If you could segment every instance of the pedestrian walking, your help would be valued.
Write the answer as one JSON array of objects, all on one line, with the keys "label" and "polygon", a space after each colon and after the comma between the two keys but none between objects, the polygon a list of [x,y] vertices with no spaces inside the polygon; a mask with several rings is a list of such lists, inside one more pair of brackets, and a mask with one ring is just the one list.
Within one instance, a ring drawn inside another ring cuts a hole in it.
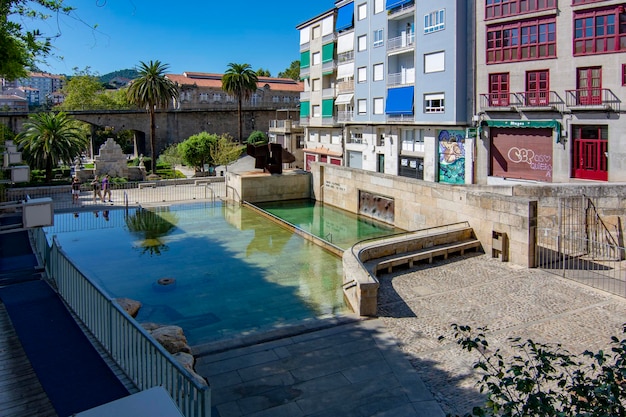
[{"label": "pedestrian walking", "polygon": [[91,183],[91,185],[93,189],[93,202],[95,203],[98,197],[102,200],[103,200],[103,198],[101,188],[101,184],[99,180],[97,175],[96,175]]},{"label": "pedestrian walking", "polygon": [[74,177],[71,187],[72,199],[72,203],[74,204],[78,203],[80,194],[80,189],[81,185],[80,181],[78,177]]},{"label": "pedestrian walking", "polygon": [[108,202],[112,202],[111,196],[110,179],[108,174],[103,177],[102,182],[102,188],[103,202],[107,202],[107,195],[108,197]]}]

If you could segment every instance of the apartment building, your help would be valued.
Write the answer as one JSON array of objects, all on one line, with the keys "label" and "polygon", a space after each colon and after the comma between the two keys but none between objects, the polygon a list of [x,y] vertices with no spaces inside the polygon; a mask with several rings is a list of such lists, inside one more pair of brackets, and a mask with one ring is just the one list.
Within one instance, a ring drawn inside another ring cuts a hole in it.
[{"label": "apartment building", "polygon": [[335,108],[335,101],[337,94],[336,85],[337,81],[336,74],[337,69],[336,54],[336,38],[335,25],[337,13],[336,9],[331,9],[297,26],[300,34],[300,76],[304,83],[304,90],[300,96],[300,124],[304,129],[304,145],[303,150],[305,169],[309,170],[310,162],[319,161],[343,166],[343,129],[338,120]]},{"label": "apartment building", "polygon": [[26,98],[29,106],[38,106],[47,104],[52,101],[53,95],[61,90],[66,85],[66,79],[64,76],[37,72],[31,72],[27,78],[10,81],[8,80],[2,80],[3,91],[20,91],[19,96]]},{"label": "apartment building", "polygon": [[562,183],[582,180],[605,181],[626,181],[626,123],[620,104],[626,96],[626,15],[624,1],[600,0],[485,0],[476,4],[477,27],[476,116],[478,131],[476,163],[477,183],[496,183],[504,179]]},{"label": "apartment building", "polygon": [[[473,164],[465,164],[473,148],[473,139],[468,137],[468,127],[472,124],[473,72],[473,2],[465,0],[444,0],[430,5],[411,0],[338,0],[334,9],[300,25],[302,76],[305,80],[305,91],[302,96],[301,119],[305,125],[306,154],[313,160],[330,162],[367,170],[428,180],[455,183],[473,182]],[[336,52],[334,73],[328,60],[334,48]],[[334,17],[334,34],[324,31]],[[319,38],[313,33],[316,27],[320,27]],[[329,105],[334,97],[334,106]]]}]

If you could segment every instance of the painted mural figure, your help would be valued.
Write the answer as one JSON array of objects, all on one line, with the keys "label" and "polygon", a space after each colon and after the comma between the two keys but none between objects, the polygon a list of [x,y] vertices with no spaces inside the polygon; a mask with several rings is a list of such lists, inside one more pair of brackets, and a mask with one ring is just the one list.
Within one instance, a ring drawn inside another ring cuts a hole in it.
[{"label": "painted mural figure", "polygon": [[439,143],[439,181],[443,183],[458,184],[465,184],[465,132],[461,130],[441,130],[438,137]]}]

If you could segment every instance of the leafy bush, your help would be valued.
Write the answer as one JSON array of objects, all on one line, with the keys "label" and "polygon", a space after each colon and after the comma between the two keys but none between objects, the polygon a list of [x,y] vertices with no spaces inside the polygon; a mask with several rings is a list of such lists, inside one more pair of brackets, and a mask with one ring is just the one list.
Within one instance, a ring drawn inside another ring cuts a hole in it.
[{"label": "leafy bush", "polygon": [[[463,350],[478,352],[479,358],[474,364],[474,368],[482,371],[483,375],[479,382],[481,393],[486,392],[488,398],[484,407],[475,407],[469,416],[544,417],[553,416],[564,417],[568,416],[587,417],[626,416],[626,339],[611,338],[611,353],[585,351],[580,358],[564,349],[561,345],[537,343],[529,339],[522,342],[520,338],[508,339],[516,354],[507,360],[499,349],[489,354],[489,345],[485,336],[486,328],[478,328],[477,334],[468,326],[453,324],[454,337]],[[626,334],[626,323],[623,327],[623,333]]]}]

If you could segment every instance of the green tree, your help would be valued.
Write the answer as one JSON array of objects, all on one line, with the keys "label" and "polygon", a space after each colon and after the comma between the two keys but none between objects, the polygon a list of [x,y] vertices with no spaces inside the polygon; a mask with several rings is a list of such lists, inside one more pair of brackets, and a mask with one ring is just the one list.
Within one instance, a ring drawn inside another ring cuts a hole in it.
[{"label": "green tree", "polygon": [[[485,336],[486,328],[478,328],[476,333],[468,326],[453,324],[454,337],[461,348],[469,352],[476,351],[479,356],[473,367],[484,373],[479,383],[480,391],[487,393],[487,403],[482,407],[475,407],[469,416],[535,417],[593,417],[626,416],[626,339],[611,338],[611,353],[584,351],[581,358],[567,351],[559,345],[537,343],[530,339],[523,341],[519,338],[508,339],[515,354],[506,358],[500,349],[491,350]],[[626,324],[622,330],[626,336]]]},{"label": "green tree", "polygon": [[235,142],[229,135],[221,135],[211,150],[211,158],[216,167],[221,165],[226,166],[239,159],[245,147]]},{"label": "green tree", "polygon": [[31,167],[45,170],[45,180],[49,183],[52,179],[52,170],[60,160],[67,165],[71,165],[76,157],[88,147],[88,140],[76,121],[62,112],[58,113],[39,113],[29,116],[28,121],[24,123],[23,130],[16,138],[16,142],[23,151],[25,159],[30,163]]},{"label": "green tree", "polygon": [[219,139],[217,135],[204,132],[198,133],[200,134],[193,135],[186,140],[179,144],[178,148],[182,158],[188,166],[192,166],[203,171],[205,163],[213,165],[211,154],[211,151]]},{"label": "green tree", "polygon": [[180,144],[172,144],[166,148],[159,156],[159,162],[166,164],[170,166],[174,169],[176,165],[180,165],[183,161],[183,159],[179,147]]},{"label": "green tree", "polygon": [[264,132],[260,131],[255,131],[251,133],[246,142],[249,144],[256,145],[267,144],[269,141],[267,136]]},{"label": "green tree", "polygon": [[237,99],[238,111],[238,141],[242,143],[242,128],[243,124],[242,113],[242,103],[244,99],[248,100],[257,89],[258,77],[249,64],[242,64],[230,63],[227,70],[222,79],[222,89],[229,94],[233,96]]},{"label": "green tree", "polygon": [[[127,91],[129,101],[147,110],[150,118],[150,132],[151,158],[153,162],[156,161],[155,116],[156,107],[166,109],[172,100],[177,99],[179,95],[177,86],[165,76],[165,72],[169,67],[157,60],[147,63],[141,62],[138,71],[140,77],[133,81]],[[152,163],[152,176],[156,176],[156,163]]]},{"label": "green tree", "polygon": [[271,74],[269,70],[267,69],[260,68],[256,70],[256,75],[259,77],[271,77]]},{"label": "green tree", "polygon": [[100,104],[98,101],[98,95],[102,94],[105,90],[96,76],[87,74],[83,75],[72,76],[68,81],[62,91],[65,96],[64,102],[57,107],[62,110],[91,110],[100,108]]},{"label": "green tree", "polygon": [[298,81],[300,78],[300,62],[301,61],[297,60],[296,61],[292,61],[292,62],[289,67],[282,72],[279,72],[278,77],[281,78],[289,78]]},{"label": "green tree", "polygon": [[29,20],[45,20],[51,17],[49,13],[69,15],[74,9],[66,5],[63,0],[1,0],[0,5],[0,77],[12,80],[26,77],[29,69],[34,68],[38,59],[44,58],[50,54],[51,46],[51,38],[43,36],[38,29],[28,30],[22,25]]}]

